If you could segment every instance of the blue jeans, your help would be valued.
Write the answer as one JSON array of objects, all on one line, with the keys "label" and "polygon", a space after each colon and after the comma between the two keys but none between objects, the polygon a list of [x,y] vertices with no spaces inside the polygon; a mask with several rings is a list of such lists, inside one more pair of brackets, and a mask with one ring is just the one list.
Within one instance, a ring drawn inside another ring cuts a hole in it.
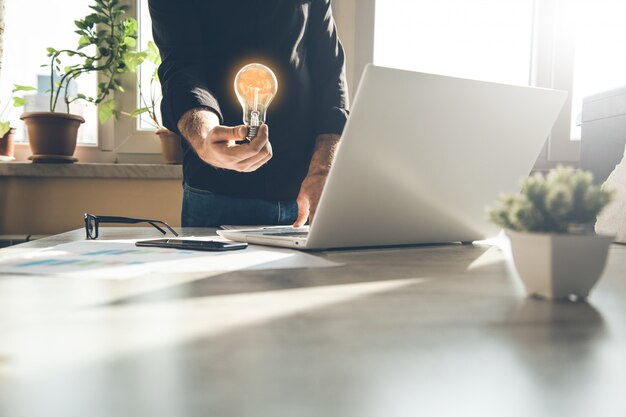
[{"label": "blue jeans", "polygon": [[181,218],[182,227],[218,227],[222,225],[291,225],[296,221],[298,209],[296,201],[277,202],[258,199],[236,198],[213,193],[209,191],[197,189],[183,184],[183,204]]}]

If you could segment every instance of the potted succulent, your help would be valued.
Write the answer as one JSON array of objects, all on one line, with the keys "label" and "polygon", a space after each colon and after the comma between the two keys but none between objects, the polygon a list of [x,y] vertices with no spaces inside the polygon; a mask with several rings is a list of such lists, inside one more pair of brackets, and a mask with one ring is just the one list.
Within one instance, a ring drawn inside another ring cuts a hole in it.
[{"label": "potted succulent", "polygon": [[514,264],[529,294],[553,300],[585,299],[603,271],[613,236],[595,234],[593,227],[597,216],[611,199],[611,193],[592,184],[592,174],[566,167],[558,167],[545,177],[537,173],[523,182],[521,195],[501,195],[498,207],[489,210],[490,220],[503,227],[511,242]]},{"label": "potted succulent", "polygon": [[10,117],[12,108],[25,106],[26,99],[15,94],[19,92],[32,91],[37,89],[31,87],[18,85],[14,85],[10,99],[4,104],[0,103],[0,161],[13,160],[14,150],[14,137],[15,128],[11,127]]},{"label": "potted succulent", "polygon": [[[78,115],[70,114],[70,106],[74,101],[83,100],[98,106],[98,114],[101,124],[119,113],[115,110],[114,99],[109,99],[110,93],[116,90],[124,91],[118,77],[126,70],[126,60],[130,58],[136,45],[138,24],[135,19],[123,17],[128,7],[120,4],[120,0],[94,0],[93,4],[89,6],[94,12],[75,22],[76,32],[80,37],[76,49],[62,49],[48,48],[50,75],[50,89],[49,112],[34,112],[24,113],[21,117],[26,125],[34,161],[49,162],[71,162],[75,160],[72,156],[75,150],[78,130],[84,119]],[[96,97],[90,97],[80,93],[70,97],[70,83],[82,75],[91,72],[99,72],[99,80]],[[65,106],[65,114],[57,111],[61,98]],[[71,62],[62,68],[62,58]]]},{"label": "potted succulent", "polygon": [[139,86],[139,99],[141,107],[136,109],[130,113],[123,113],[129,116],[135,118],[145,115],[149,116],[147,122],[156,129],[155,133],[160,139],[161,146],[164,162],[167,164],[178,164],[182,163],[182,157],[181,138],[175,133],[164,127],[160,121],[157,112],[157,107],[161,99],[161,88],[158,73],[158,68],[161,63],[161,59],[159,51],[155,43],[150,41],[146,50],[137,54],[137,59],[130,64],[131,70],[135,70],[140,65],[150,64],[152,69],[148,87],[149,94],[147,97],[145,93],[140,79]]}]

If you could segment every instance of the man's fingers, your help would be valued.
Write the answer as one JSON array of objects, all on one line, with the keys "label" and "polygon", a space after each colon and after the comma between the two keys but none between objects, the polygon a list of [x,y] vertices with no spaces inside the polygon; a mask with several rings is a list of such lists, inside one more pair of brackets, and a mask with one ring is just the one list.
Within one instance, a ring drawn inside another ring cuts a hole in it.
[{"label": "man's fingers", "polygon": [[264,124],[262,124],[259,128],[257,134],[257,135],[253,140],[257,138],[258,137],[262,137],[269,138],[269,130],[268,125]]},{"label": "man's fingers", "polygon": [[253,169],[249,169],[264,160],[269,160],[273,154],[271,145],[269,141],[267,141],[264,147],[257,153],[252,156],[241,161],[237,162],[237,167],[240,171],[245,172],[251,172]]},{"label": "man's fingers", "polygon": [[226,126],[217,126],[212,129],[211,134],[213,142],[224,142],[236,140],[240,140],[246,138],[248,132],[248,128],[244,124],[239,126],[232,127]]},{"label": "man's fingers", "polygon": [[309,214],[309,224],[312,225],[312,223],[313,223],[316,211],[316,207],[310,207]]},{"label": "man's fingers", "polygon": [[305,198],[298,198],[297,202],[298,208],[298,215],[296,220],[293,225],[293,227],[299,227],[304,226],[309,216],[309,200]]},{"label": "man's fingers", "polygon": [[[237,162],[243,161],[253,157],[260,153],[266,146],[269,142],[268,134],[258,134],[251,142],[237,145],[232,145],[224,144],[221,148],[222,152]],[[268,132],[266,128],[264,132]]]},{"label": "man's fingers", "polygon": [[268,155],[263,159],[255,164],[245,169],[241,172],[247,172],[245,173],[253,172],[257,170],[264,165],[271,159],[271,155]]},{"label": "man's fingers", "polygon": [[[243,172],[253,172],[260,168],[262,166],[266,164],[271,159],[273,155],[271,147],[271,145],[268,141],[267,148],[267,152],[260,153],[259,155],[265,154],[265,156],[259,160],[254,162],[254,163],[243,170]],[[255,158],[257,157],[252,157]]]},{"label": "man's fingers", "polygon": [[213,157],[209,163],[218,167],[243,172],[250,172],[257,169],[271,158],[272,154],[271,146],[269,142],[269,130],[266,124],[262,124],[259,129],[256,137],[251,141],[240,144],[236,144],[237,141],[245,138],[248,133],[248,127],[244,125],[232,127],[224,126],[217,126],[211,130],[209,140],[209,150]]}]

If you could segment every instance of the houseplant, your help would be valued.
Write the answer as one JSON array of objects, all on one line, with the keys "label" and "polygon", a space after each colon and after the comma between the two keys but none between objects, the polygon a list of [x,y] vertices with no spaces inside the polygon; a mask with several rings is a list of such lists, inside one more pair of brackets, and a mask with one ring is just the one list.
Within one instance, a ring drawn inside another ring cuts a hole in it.
[{"label": "houseplant", "polygon": [[510,239],[515,266],[529,294],[549,299],[584,299],[600,277],[606,262],[609,246],[613,240],[612,236],[598,235],[592,230],[596,217],[611,199],[611,193],[592,184],[592,174],[565,167],[558,167],[545,177],[540,174],[535,174],[523,182],[521,195],[501,195],[498,207],[489,210],[490,220],[503,227]]},{"label": "houseplant", "polygon": [[157,112],[157,107],[161,99],[161,88],[158,73],[158,68],[161,63],[161,59],[159,51],[155,43],[150,41],[146,50],[138,53],[138,59],[134,60],[130,66],[132,70],[136,69],[136,66],[150,64],[152,69],[148,87],[149,94],[147,97],[140,79],[139,86],[139,99],[141,107],[130,113],[123,113],[134,118],[144,115],[148,116],[147,122],[156,129],[155,133],[160,139],[161,146],[164,162],[167,164],[178,164],[182,163],[182,159],[181,138],[175,133],[164,127],[160,121]]},{"label": "houseplant", "polygon": [[13,136],[16,129],[11,127],[10,117],[12,108],[21,107],[26,103],[26,99],[16,94],[16,93],[36,90],[35,88],[26,86],[14,85],[11,96],[4,105],[0,100],[0,160],[12,160],[14,153],[14,140]]},{"label": "houseplant", "polygon": [[[62,49],[48,48],[50,76],[50,89],[49,112],[36,112],[25,113],[21,116],[26,125],[34,161],[49,162],[71,162],[75,160],[72,156],[76,146],[78,129],[84,120],[81,116],[70,114],[70,104],[81,99],[98,106],[98,115],[101,123],[118,114],[110,95],[115,90],[124,91],[118,77],[126,70],[126,60],[131,58],[136,44],[138,24],[134,18],[123,18],[128,6],[121,5],[119,0],[94,0],[93,4],[89,6],[94,12],[75,22],[76,32],[79,36],[77,48],[73,49]],[[91,72],[98,72],[99,78],[96,97],[91,97],[81,93],[70,96],[69,84],[82,75]],[[61,97],[65,107],[65,113],[57,112]],[[61,78],[55,82],[57,74]]]}]

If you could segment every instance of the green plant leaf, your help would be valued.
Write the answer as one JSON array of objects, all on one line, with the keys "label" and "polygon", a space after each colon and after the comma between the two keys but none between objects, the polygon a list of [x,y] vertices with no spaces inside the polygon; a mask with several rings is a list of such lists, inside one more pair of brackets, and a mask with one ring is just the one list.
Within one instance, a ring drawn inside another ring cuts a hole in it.
[{"label": "green plant leaf", "polygon": [[161,64],[161,60],[160,53],[157,46],[156,45],[153,41],[149,41],[148,44],[148,49],[145,51],[147,60],[151,62],[155,65],[157,66]]},{"label": "green plant leaf", "polygon": [[27,103],[27,99],[20,97],[13,97],[13,106],[16,107],[22,107]]},{"label": "green plant leaf", "polygon": [[10,129],[10,122],[8,121],[4,121],[6,122],[0,122],[0,138],[2,138]]},{"label": "green plant leaf", "polygon": [[105,13],[105,9],[103,7],[96,5],[90,5],[88,7],[97,12],[101,13]]},{"label": "green plant leaf", "polygon": [[139,65],[140,65],[145,61],[147,54],[144,50],[143,52],[126,52],[123,58],[126,65],[128,69],[132,72],[136,72]]},{"label": "green plant leaf", "polygon": [[30,86],[26,86],[22,85],[14,84],[14,88],[12,90],[13,93],[20,91],[36,91],[37,89],[37,88]]},{"label": "green plant leaf", "polygon": [[123,43],[125,45],[126,45],[131,48],[135,48],[137,43],[136,39],[132,37],[128,36],[124,38]]},{"label": "green plant leaf", "polygon": [[146,113],[150,110],[146,107],[142,108],[139,108],[130,113],[130,117],[136,118],[142,114]]},{"label": "green plant leaf", "polygon": [[100,123],[103,124],[107,122],[110,118],[116,115],[115,102],[114,100],[110,100],[102,102],[98,106],[98,114]]},{"label": "green plant leaf", "polygon": [[91,42],[89,38],[85,35],[83,35],[79,40],[78,46],[79,44],[79,49],[82,48],[83,48],[91,44]]},{"label": "green plant leaf", "polygon": [[128,33],[132,34],[132,33],[136,34],[138,30],[139,26],[137,20],[133,18],[129,18],[124,21],[124,24],[127,31],[126,33]]}]

